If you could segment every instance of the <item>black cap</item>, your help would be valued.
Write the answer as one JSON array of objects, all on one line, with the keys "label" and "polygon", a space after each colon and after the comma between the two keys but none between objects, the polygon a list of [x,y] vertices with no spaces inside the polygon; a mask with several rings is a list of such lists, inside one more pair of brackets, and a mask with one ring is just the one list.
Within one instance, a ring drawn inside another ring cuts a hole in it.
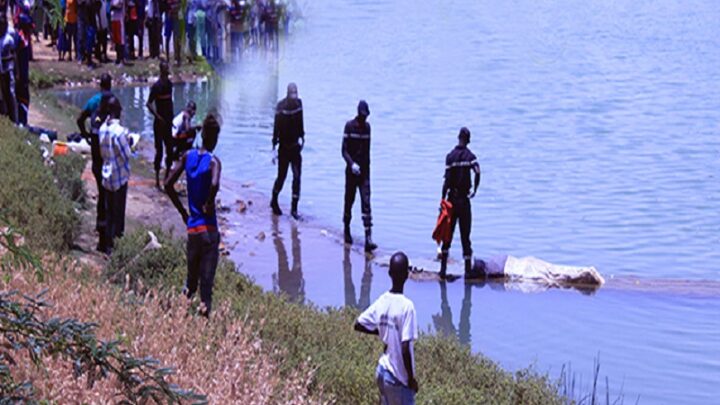
[{"label": "black cap", "polygon": [[370,115],[369,107],[367,102],[364,100],[360,100],[358,104],[357,110],[359,115],[368,116]]},{"label": "black cap", "polygon": [[469,141],[470,139],[470,131],[468,128],[464,127],[463,126],[460,130],[458,137],[461,138],[463,138]]}]

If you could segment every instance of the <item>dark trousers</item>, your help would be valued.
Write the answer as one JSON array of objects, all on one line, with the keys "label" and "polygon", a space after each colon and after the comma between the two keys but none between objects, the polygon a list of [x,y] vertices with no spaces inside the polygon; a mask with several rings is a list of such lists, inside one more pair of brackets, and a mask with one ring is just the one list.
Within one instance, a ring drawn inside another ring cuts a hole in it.
[{"label": "dark trousers", "polygon": [[456,226],[459,222],[461,240],[463,251],[463,255],[465,259],[470,259],[473,255],[470,238],[472,219],[471,205],[468,197],[452,197],[449,199],[453,206],[453,216],[451,220],[451,238],[449,242],[443,244],[442,251],[445,255],[449,251]]},{"label": "dark trousers", "polygon": [[100,235],[99,250],[105,250],[107,246],[105,237],[106,223],[106,190],[102,185],[102,168],[103,162],[100,150],[98,134],[92,134],[90,137],[91,155],[92,161],[91,167],[98,191],[98,195],[96,207],[96,230]]},{"label": "dark trousers", "polygon": [[144,44],[145,28],[144,23],[143,21],[139,19],[138,22],[136,35],[138,36],[138,40],[137,57],[141,59],[143,58],[144,54]]},{"label": "dark trousers", "polygon": [[162,29],[162,22],[160,18],[151,18],[148,22],[149,54],[150,58],[158,58],[160,55],[160,50],[162,38],[161,39]]},{"label": "dark trousers", "polygon": [[352,208],[354,203],[357,190],[359,189],[361,200],[361,209],[363,222],[366,229],[372,227],[372,220],[370,200],[370,181],[369,174],[354,175],[350,170],[346,170],[345,183],[344,214],[344,224],[349,225],[352,217]]},{"label": "dark trousers", "polygon": [[192,62],[194,62],[197,56],[196,25],[194,24],[187,24],[186,27],[188,39],[189,52],[189,56]]},{"label": "dark trousers", "polygon": [[14,72],[0,74],[0,90],[2,93],[0,96],[0,113],[8,117],[12,122],[17,124],[18,112],[17,100],[15,90],[16,92],[15,77]]},{"label": "dark trousers", "polygon": [[27,127],[30,100],[29,85],[29,72],[30,48],[24,47],[17,50],[16,61],[17,59],[17,66],[16,64],[17,74],[16,87],[15,92],[17,100],[17,123]]},{"label": "dark trousers", "polygon": [[174,141],[172,137],[172,129],[170,125],[171,119],[166,118],[166,123],[159,122],[158,120],[155,120],[153,125],[154,133],[155,152],[154,163],[154,169],[157,174],[160,170],[163,157],[163,146],[165,150],[165,161],[166,171],[170,170],[172,166],[173,158]]},{"label": "dark trousers", "polygon": [[124,233],[125,221],[125,214],[127,195],[128,185],[126,184],[116,191],[106,190],[106,197],[105,201],[106,213],[106,236],[107,248],[106,252],[110,253],[114,246],[114,239],[122,237]]},{"label": "dark trousers", "polygon": [[302,157],[299,149],[287,151],[287,150],[280,149],[278,156],[278,172],[276,180],[274,184],[273,191],[275,195],[279,194],[282,189],[288,173],[288,169],[292,168],[293,179],[292,186],[293,199],[298,200],[300,195],[301,181]]},{"label": "dark trousers", "polygon": [[108,29],[101,29],[97,31],[96,58],[100,61],[105,61],[109,58],[107,56],[108,34]]},{"label": "dark trousers", "polygon": [[203,232],[188,235],[187,248],[187,261],[188,269],[186,283],[186,293],[189,298],[193,296],[197,290],[199,283],[200,290],[201,302],[206,306],[206,314],[210,313],[212,301],[212,292],[216,270],[219,259],[219,251],[220,235],[216,230],[212,232]]},{"label": "dark trousers", "polygon": [[133,59],[136,57],[135,50],[135,36],[138,35],[138,20],[128,20],[126,24],[126,39],[128,54],[129,59]]}]

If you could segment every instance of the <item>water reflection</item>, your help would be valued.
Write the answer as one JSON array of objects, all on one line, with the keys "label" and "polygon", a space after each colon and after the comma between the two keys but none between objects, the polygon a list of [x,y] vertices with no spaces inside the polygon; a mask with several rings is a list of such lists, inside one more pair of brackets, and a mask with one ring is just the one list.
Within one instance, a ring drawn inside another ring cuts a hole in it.
[{"label": "water reflection", "polygon": [[352,270],[351,251],[350,247],[346,246],[344,248],[343,266],[344,278],[345,302],[346,306],[354,307],[362,311],[370,305],[370,289],[372,281],[372,259],[365,254],[364,271],[361,279],[360,296],[357,301],[356,299],[355,288],[352,277]]},{"label": "water reflection", "polygon": [[278,255],[278,269],[277,273],[273,275],[274,292],[284,294],[293,302],[303,303],[305,298],[305,285],[302,270],[301,245],[297,226],[293,221],[291,224],[292,264],[291,268],[289,264],[288,255],[282,235],[279,229],[279,219],[273,215],[272,223],[273,229],[273,242]]},{"label": "water reflection", "polygon": [[434,327],[438,333],[447,336],[456,336],[462,344],[471,344],[470,322],[470,318],[472,302],[472,292],[473,284],[469,283],[464,283],[464,292],[461,311],[460,312],[459,329],[456,329],[453,322],[452,312],[447,297],[447,286],[445,281],[439,281],[441,300],[441,306],[440,313],[432,316]]}]

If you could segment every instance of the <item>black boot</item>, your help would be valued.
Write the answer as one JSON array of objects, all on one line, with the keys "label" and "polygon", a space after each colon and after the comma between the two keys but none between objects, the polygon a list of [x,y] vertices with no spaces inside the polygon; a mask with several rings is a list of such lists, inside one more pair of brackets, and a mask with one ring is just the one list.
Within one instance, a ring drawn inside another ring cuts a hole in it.
[{"label": "black boot", "polygon": [[440,257],[441,262],[439,274],[439,276],[441,280],[445,280],[447,277],[447,269],[448,253],[446,252],[442,252],[441,255],[441,259]]},{"label": "black boot", "polygon": [[353,239],[351,234],[350,225],[351,224],[347,223],[344,226],[344,242],[351,245],[353,243]]},{"label": "black boot", "polygon": [[271,206],[273,214],[277,216],[281,216],[282,212],[279,206],[278,201],[278,194],[277,192],[273,192],[273,194],[270,206]]},{"label": "black boot", "polygon": [[372,233],[370,228],[367,228],[365,232],[365,251],[369,253],[377,249],[378,246],[372,240]]},{"label": "black boot", "polygon": [[299,198],[294,198],[292,199],[291,208],[291,216],[296,220],[300,220],[300,217],[298,213],[298,206]]},{"label": "black boot", "polygon": [[473,268],[473,262],[472,258],[465,258],[464,263],[465,267],[465,271],[464,278],[467,280],[479,279],[479,275]]}]

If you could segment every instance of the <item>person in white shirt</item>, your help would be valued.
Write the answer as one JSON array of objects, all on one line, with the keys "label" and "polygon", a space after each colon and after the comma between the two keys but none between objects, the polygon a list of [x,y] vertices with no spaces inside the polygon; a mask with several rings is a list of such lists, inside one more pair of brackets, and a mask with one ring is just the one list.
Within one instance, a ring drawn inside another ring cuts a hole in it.
[{"label": "person in white shirt", "polygon": [[383,294],[359,316],[355,324],[355,330],[364,333],[377,335],[385,345],[385,350],[380,358],[376,374],[376,380],[380,393],[380,405],[415,405],[415,396],[419,389],[415,374],[413,343],[418,337],[416,314],[413,302],[403,295],[404,286],[409,274],[408,258],[404,253],[398,252],[391,257],[389,275],[392,280],[392,287],[390,291]]},{"label": "person in white shirt", "polygon": [[173,160],[178,160],[184,153],[192,148],[195,142],[196,136],[201,127],[200,125],[196,125],[194,119],[196,112],[196,103],[193,101],[189,101],[183,110],[173,118],[172,125],[172,133],[175,145],[175,149],[173,152]]}]

